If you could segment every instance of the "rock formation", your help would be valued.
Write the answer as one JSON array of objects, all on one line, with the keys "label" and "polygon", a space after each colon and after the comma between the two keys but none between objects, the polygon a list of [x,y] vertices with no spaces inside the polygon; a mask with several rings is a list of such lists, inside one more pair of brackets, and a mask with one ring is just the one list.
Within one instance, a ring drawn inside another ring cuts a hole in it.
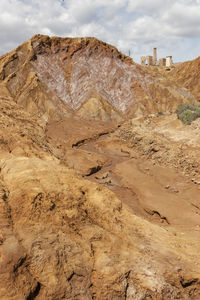
[{"label": "rock formation", "polygon": [[76,112],[83,117],[104,120],[118,120],[128,115],[139,114],[150,111],[159,111],[164,109],[169,111],[173,111],[178,97],[180,102],[185,100],[184,96],[177,87],[165,85],[145,69],[121,53],[114,47],[93,38],[51,38],[47,36],[37,35],[6,55],[0,57],[0,83],[5,85],[16,102],[26,108],[29,112],[38,114],[45,120],[59,120],[68,116]]},{"label": "rock formation", "polygon": [[[199,234],[200,230],[199,175],[199,125],[198,120],[187,128],[169,112],[178,103],[186,99],[190,101],[196,97],[184,87],[173,82],[166,76],[146,71],[113,47],[94,39],[60,39],[37,35],[0,59],[1,72],[0,93],[0,260],[0,300],[13,300],[108,299],[146,300],[151,299],[200,299],[200,249]],[[146,106],[146,113],[142,116],[121,122],[130,115],[142,113]],[[161,108],[168,110],[164,115],[155,113]],[[181,89],[185,91],[180,100]]]}]

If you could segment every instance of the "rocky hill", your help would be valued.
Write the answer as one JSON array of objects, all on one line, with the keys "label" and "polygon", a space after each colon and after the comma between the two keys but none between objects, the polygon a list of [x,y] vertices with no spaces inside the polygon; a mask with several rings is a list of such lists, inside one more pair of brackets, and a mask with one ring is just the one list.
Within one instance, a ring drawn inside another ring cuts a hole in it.
[{"label": "rocky hill", "polygon": [[[137,65],[113,47],[94,39],[60,39],[37,35],[0,59],[1,72],[0,93],[0,276],[0,300],[55,300],[66,299],[89,300],[123,300],[200,299],[200,244],[199,240],[200,226],[200,202],[199,195],[200,173],[199,120],[186,127],[169,111],[183,100],[193,101],[192,93],[168,77]],[[122,121],[135,113],[142,116]],[[155,112],[166,109],[164,115]]]},{"label": "rocky hill", "polygon": [[0,83],[5,85],[16,102],[23,106],[28,111],[32,113],[38,114],[45,120],[59,120],[75,113],[84,118],[108,121],[109,120],[122,120],[125,116],[135,114],[140,115],[145,113],[159,111],[173,111],[178,103],[185,100],[189,101],[193,100],[193,95],[186,91],[183,93],[178,86],[166,84],[161,78],[153,76],[147,69],[133,62],[132,59],[122,54],[114,47],[94,38],[61,38],[36,35],[13,51],[5,55],[0,58]]}]

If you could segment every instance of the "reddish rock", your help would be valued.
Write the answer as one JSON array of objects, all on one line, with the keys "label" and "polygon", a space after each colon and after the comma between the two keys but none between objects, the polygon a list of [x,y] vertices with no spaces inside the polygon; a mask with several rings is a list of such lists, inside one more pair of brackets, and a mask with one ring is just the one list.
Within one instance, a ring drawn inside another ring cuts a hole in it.
[{"label": "reddish rock", "polygon": [[94,38],[61,38],[36,35],[16,49],[0,58],[0,83],[3,83],[8,89],[11,95],[18,103],[26,108],[29,112],[38,114],[45,120],[59,120],[77,112],[82,117],[104,120],[119,120],[128,115],[147,113],[155,111],[173,111],[178,103],[185,100],[189,101],[193,100],[193,96],[189,92],[185,95],[178,87],[174,85],[170,86],[165,82],[151,74],[150,70],[133,62],[131,58],[126,56],[121,53],[114,47]]}]

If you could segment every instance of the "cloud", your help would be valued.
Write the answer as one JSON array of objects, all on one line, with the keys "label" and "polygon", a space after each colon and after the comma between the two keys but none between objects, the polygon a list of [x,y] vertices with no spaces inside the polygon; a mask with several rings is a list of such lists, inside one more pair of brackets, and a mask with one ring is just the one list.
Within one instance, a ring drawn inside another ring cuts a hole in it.
[{"label": "cloud", "polygon": [[165,0],[164,4],[163,1],[159,0],[147,0],[149,1],[143,0],[139,0],[141,1],[135,0],[128,0],[128,2],[127,11],[130,12],[137,11],[143,14],[145,14],[149,15],[149,14],[153,15],[160,14],[168,8],[170,7],[173,2],[173,0]]},{"label": "cloud", "polygon": [[25,40],[37,33],[62,36],[94,36],[114,45],[127,54],[130,50],[134,60],[139,61],[139,56],[144,55],[151,54],[153,46],[157,46],[160,54],[160,56],[173,55],[175,60],[185,60],[195,58],[200,52],[200,45],[199,41],[200,35],[200,0],[158,0],[114,0],[110,1],[104,0],[47,0],[43,1],[39,0],[0,0],[0,55],[16,47]]},{"label": "cloud", "polygon": [[174,3],[169,10],[165,12],[165,13],[161,18],[164,23],[170,24],[171,29],[171,33],[177,36],[188,37],[186,38],[195,37],[200,37],[200,4],[196,1],[189,1],[192,3],[189,5],[184,2],[186,1],[178,3]]}]

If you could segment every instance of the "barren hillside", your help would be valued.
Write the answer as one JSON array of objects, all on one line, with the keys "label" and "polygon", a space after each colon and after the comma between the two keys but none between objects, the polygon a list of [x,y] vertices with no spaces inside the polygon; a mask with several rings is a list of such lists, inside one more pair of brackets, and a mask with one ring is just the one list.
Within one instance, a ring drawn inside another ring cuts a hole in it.
[{"label": "barren hillside", "polygon": [[199,240],[200,226],[200,150],[199,119],[186,127],[172,112],[179,102],[196,100],[194,95],[181,83],[173,82],[172,77],[143,68],[111,46],[92,38],[70,39],[53,38],[37,35],[0,59],[1,72],[0,95],[0,300],[59,300],[63,299],[92,300],[131,300],[200,299],[200,244]]},{"label": "barren hillside", "polygon": [[179,65],[169,74],[171,78],[177,82],[180,85],[186,88],[195,96],[198,101],[200,100],[200,87],[199,83],[200,79],[200,57],[199,57],[194,60],[185,62]]},{"label": "barren hillside", "polygon": [[89,119],[107,120],[122,120],[127,114],[132,115],[135,113],[138,115],[155,111],[173,111],[177,104],[185,100],[190,102],[194,98],[187,90],[183,93],[179,86],[166,84],[160,77],[155,77],[145,68],[133,62],[132,59],[122,54],[114,47],[94,38],[51,38],[47,36],[36,35],[16,49],[0,58],[0,82],[5,85],[16,102],[25,107],[29,112],[39,114],[45,120],[58,120],[75,113],[82,117]]}]

